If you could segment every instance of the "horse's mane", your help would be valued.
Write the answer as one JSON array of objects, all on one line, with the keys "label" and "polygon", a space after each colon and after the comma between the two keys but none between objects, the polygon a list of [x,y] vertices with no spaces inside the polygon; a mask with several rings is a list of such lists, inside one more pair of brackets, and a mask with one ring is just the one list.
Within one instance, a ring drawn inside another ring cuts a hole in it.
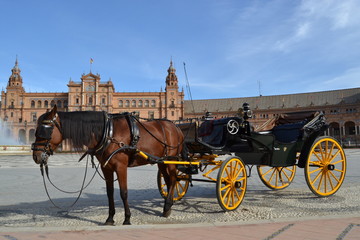
[{"label": "horse's mane", "polygon": [[104,127],[104,117],[105,117],[103,112],[89,111],[78,111],[74,112],[58,112],[59,117],[63,136],[63,139],[68,139],[72,147],[76,149],[81,150],[84,146],[88,146],[94,138],[98,141],[101,139],[103,133]]}]

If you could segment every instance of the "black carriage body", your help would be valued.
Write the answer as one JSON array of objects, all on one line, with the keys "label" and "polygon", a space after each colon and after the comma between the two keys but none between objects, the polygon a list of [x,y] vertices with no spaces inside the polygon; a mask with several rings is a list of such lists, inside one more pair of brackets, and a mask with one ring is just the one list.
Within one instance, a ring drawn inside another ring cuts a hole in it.
[{"label": "black carriage body", "polygon": [[[258,130],[254,131],[250,131],[249,122],[242,118],[236,117],[201,121],[195,121],[178,125],[183,132],[185,137],[185,144],[190,154],[216,154],[220,155],[229,154],[234,154],[239,157],[248,165],[265,165],[275,167],[281,167],[292,166],[296,164],[300,167],[304,167],[307,158],[311,147],[316,138],[324,132],[327,127],[324,116],[321,112],[298,112],[292,113],[282,114],[270,120]],[[238,126],[238,131],[235,132],[231,127],[235,127]],[[300,154],[297,163],[297,154]]]}]

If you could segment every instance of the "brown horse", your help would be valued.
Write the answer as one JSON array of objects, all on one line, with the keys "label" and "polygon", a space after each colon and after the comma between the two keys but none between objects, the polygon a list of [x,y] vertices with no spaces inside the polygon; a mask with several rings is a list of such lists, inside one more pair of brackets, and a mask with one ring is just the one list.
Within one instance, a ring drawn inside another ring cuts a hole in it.
[{"label": "brown horse", "polygon": [[[149,160],[137,153],[141,150],[153,159],[172,157],[177,158],[182,150],[183,135],[180,129],[173,123],[167,120],[135,121],[137,120],[130,115],[133,120],[129,121],[129,115],[119,114],[107,114],[104,112],[86,111],[70,112],[57,112],[56,104],[53,109],[39,117],[36,133],[36,139],[32,146],[34,160],[37,164],[46,165],[49,157],[57,147],[64,140],[68,140],[75,149],[83,149],[85,145],[88,149],[87,153],[97,158],[101,166],[102,171],[106,181],[106,185],[109,208],[109,214],[105,224],[110,225],[114,224],[113,218],[115,214],[114,195],[114,172],[116,173],[120,189],[120,195],[124,205],[125,215],[124,225],[130,224],[130,219],[131,215],[128,202],[127,175],[127,168],[149,164]],[[176,166],[160,163],[158,163],[158,167],[163,175],[168,188],[168,195],[165,201],[163,212],[163,216],[166,217],[170,215],[173,198],[174,189],[176,182]]]}]

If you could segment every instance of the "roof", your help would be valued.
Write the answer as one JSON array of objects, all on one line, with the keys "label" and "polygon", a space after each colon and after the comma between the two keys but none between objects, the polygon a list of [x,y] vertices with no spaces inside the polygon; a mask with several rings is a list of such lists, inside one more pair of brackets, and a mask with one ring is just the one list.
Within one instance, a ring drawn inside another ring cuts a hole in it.
[{"label": "roof", "polygon": [[351,104],[360,103],[360,88],[352,88],[350,89],[334,90],[330,91],[316,92],[295,94],[264,96],[253,97],[233,98],[215,99],[197,100],[193,100],[191,105],[191,100],[185,100],[185,114],[190,114],[193,112],[192,103],[196,113],[208,111],[212,112],[235,111],[239,109],[242,105],[245,102],[249,103],[251,108],[259,110],[288,108],[307,107],[333,105],[342,104],[340,103]]}]

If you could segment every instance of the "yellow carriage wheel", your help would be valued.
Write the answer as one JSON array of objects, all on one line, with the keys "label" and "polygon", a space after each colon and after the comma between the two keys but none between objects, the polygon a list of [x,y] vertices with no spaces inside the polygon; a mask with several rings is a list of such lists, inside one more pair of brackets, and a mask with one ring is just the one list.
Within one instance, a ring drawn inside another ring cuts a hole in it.
[{"label": "yellow carriage wheel", "polygon": [[[173,200],[176,201],[181,200],[185,195],[188,189],[189,185],[189,180],[190,176],[176,169],[177,173],[177,180],[174,191],[174,196]],[[157,178],[158,189],[162,197],[165,198],[168,196],[168,193],[166,184],[162,174],[160,171],[158,171]]]},{"label": "yellow carriage wheel", "polygon": [[294,164],[293,166],[283,167],[258,166],[257,167],[258,174],[261,180],[267,187],[271,189],[278,190],[283,189],[289,186],[293,180],[295,176],[296,171],[296,167]]},{"label": "yellow carriage wheel", "polygon": [[330,137],[321,137],[316,139],[310,151],[305,168],[305,175],[306,181],[311,191],[317,196],[324,197],[332,195],[339,189],[343,182],[345,177],[346,171],[346,157],[344,151],[338,142],[334,138]]},{"label": "yellow carriage wheel", "polygon": [[237,209],[243,200],[246,191],[247,185],[247,175],[245,166],[243,162],[240,158],[236,157],[228,157],[222,164],[218,173],[216,185],[217,193],[217,199],[219,204],[224,211],[229,211]]}]

